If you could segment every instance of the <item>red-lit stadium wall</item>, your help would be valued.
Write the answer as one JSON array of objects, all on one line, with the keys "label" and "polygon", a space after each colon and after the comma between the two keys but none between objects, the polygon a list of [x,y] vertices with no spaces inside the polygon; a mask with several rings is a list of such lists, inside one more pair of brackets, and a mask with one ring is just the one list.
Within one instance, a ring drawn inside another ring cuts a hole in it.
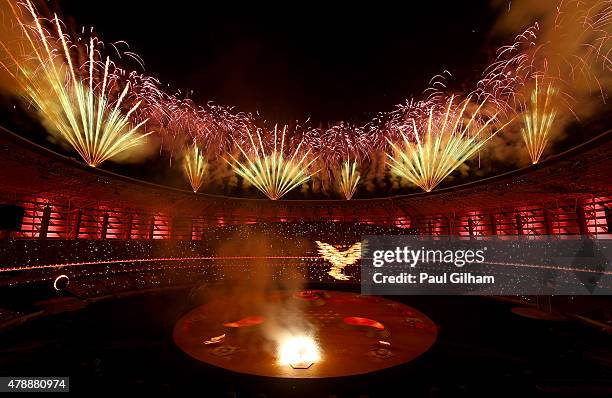
[{"label": "red-lit stadium wall", "polygon": [[340,222],[409,228],[418,234],[470,237],[488,236],[583,235],[601,237],[611,233],[612,220],[612,133],[607,133],[585,144],[533,166],[476,182],[431,192],[377,199],[335,200],[279,200],[231,198],[200,194],[151,184],[91,168],[47,150],[2,130],[0,134],[0,203],[16,204],[26,209],[21,231],[11,233],[15,239],[196,240],[207,239],[203,235],[210,227],[268,222]]},{"label": "red-lit stadium wall", "polygon": [[[94,208],[72,208],[67,204],[40,197],[27,196],[18,198],[14,203],[26,209],[21,231],[13,233],[13,238],[26,239],[109,239],[132,240],[155,239],[200,240],[206,227],[216,226],[249,224],[264,220],[268,222],[286,222],[304,220],[299,215],[279,217],[257,217],[239,215],[186,217],[171,214],[138,212],[134,210],[102,206]],[[570,203],[555,203],[554,207],[527,206],[495,211],[469,211],[464,213],[410,216],[397,209],[395,215],[357,219],[351,216],[335,215],[334,222],[351,222],[413,228],[419,233],[433,236],[454,235],[462,237],[536,235],[583,235],[598,236],[608,234],[611,220],[612,199],[608,197],[592,197],[587,200]]]}]

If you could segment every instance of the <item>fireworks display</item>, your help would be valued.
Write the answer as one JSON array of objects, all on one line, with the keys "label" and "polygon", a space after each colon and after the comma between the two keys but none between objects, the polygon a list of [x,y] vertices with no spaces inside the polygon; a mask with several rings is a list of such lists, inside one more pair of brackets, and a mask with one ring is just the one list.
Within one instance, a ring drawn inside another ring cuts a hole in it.
[{"label": "fireworks display", "polygon": [[[112,66],[109,57],[101,66],[95,57],[95,44],[92,38],[89,43],[88,58],[85,66],[88,71],[88,77],[80,77],[80,69],[74,65],[70,50],[75,44],[68,42],[57,16],[53,20],[56,36],[51,36],[43,27],[32,5],[28,0],[25,5],[34,22],[29,25],[24,22],[17,9],[10,5],[14,15],[20,26],[23,36],[22,44],[25,48],[19,53],[10,50],[6,43],[1,43],[6,60],[1,63],[20,88],[23,94],[36,108],[46,121],[67,142],[77,151],[88,165],[95,167],[108,159],[141,143],[147,134],[140,134],[139,130],[146,123],[146,119],[137,123],[131,122],[131,117],[139,107],[139,101],[125,113],[122,108],[123,102],[130,90],[130,83],[125,84],[117,99],[113,99],[111,94],[118,84],[118,76],[111,70]],[[58,50],[63,54],[64,59],[59,59]],[[94,76],[102,75],[99,82]]]},{"label": "fireworks display", "polygon": [[542,90],[536,78],[536,85],[532,93],[529,104],[523,116],[524,126],[522,133],[527,149],[533,164],[538,163],[550,139],[551,129],[557,112],[553,104],[553,98],[557,91],[550,84]]},{"label": "fireworks display", "polygon": [[[564,1],[536,21],[511,21],[510,26],[527,26],[510,44],[500,47],[493,62],[485,68],[473,91],[455,92],[451,89],[453,76],[446,70],[431,79],[422,99],[410,97],[390,111],[377,113],[362,125],[341,120],[313,127],[307,120],[283,131],[279,146],[275,129],[271,138],[272,124],[258,115],[211,103],[199,106],[190,97],[192,91],[167,93],[158,80],[140,72],[128,72],[101,53],[107,47],[117,49],[116,43],[106,47],[98,38],[71,38],[61,27],[65,25],[57,16],[47,19],[39,17],[30,0],[18,3],[5,0],[16,23],[4,22],[19,29],[19,36],[1,40],[1,65],[18,87],[16,92],[34,106],[46,127],[75,149],[88,165],[96,166],[144,142],[148,133],[140,130],[154,131],[156,139],[170,159],[184,157],[183,170],[194,191],[201,188],[207,160],[210,164],[211,186],[225,186],[224,193],[238,186],[236,174],[274,200],[302,184],[302,192],[329,196],[337,187],[346,199],[351,199],[360,183],[368,190],[375,190],[392,182],[394,189],[411,184],[429,192],[477,152],[483,157],[496,151],[480,151],[494,133],[493,125],[507,124],[514,119],[523,121],[522,136],[533,164],[539,161],[546,147],[572,116],[574,121],[589,113],[590,95],[597,91],[605,101],[609,92],[612,10],[611,0]],[[522,150],[507,133],[498,134],[517,152]],[[538,76],[546,76],[548,86],[538,85]],[[140,64],[144,63],[134,54],[124,52]],[[471,99],[453,105],[458,96]],[[321,170],[314,179],[310,168]],[[387,156],[388,169],[380,159]],[[231,159],[229,169],[223,159]]]},{"label": "fireworks display", "polygon": [[249,154],[240,144],[236,144],[244,157],[242,161],[230,154],[232,162],[228,162],[235,171],[239,175],[257,188],[272,200],[277,200],[296,187],[308,180],[311,176],[308,170],[315,158],[309,160],[310,149],[300,155],[301,141],[291,155],[285,156],[285,144],[286,128],[282,130],[280,147],[277,143],[277,130],[275,126],[273,137],[273,149],[266,151],[260,132],[257,132],[257,143],[251,133],[247,133],[251,144],[251,150]]},{"label": "fireworks display", "polygon": [[425,130],[421,132],[414,121],[412,129],[414,140],[410,140],[406,134],[402,133],[403,141],[403,147],[389,140],[393,153],[388,155],[388,164],[393,172],[429,193],[434,188],[463,163],[478,151],[494,133],[487,133],[489,126],[494,119],[496,115],[481,124],[477,119],[484,103],[479,106],[465,122],[466,109],[470,102],[469,98],[465,100],[455,110],[453,106],[453,97],[450,98],[445,114],[440,119],[436,119],[431,109]]},{"label": "fireworks display", "polygon": [[204,182],[204,178],[207,168],[207,163],[204,155],[201,149],[200,149],[195,142],[187,151],[183,160],[183,167],[184,173],[194,192],[197,192]]},{"label": "fireworks display", "polygon": [[341,170],[339,185],[340,191],[344,196],[346,200],[350,200],[353,196],[357,188],[360,179],[360,175],[357,166],[357,161],[352,162],[348,160],[343,163]]}]

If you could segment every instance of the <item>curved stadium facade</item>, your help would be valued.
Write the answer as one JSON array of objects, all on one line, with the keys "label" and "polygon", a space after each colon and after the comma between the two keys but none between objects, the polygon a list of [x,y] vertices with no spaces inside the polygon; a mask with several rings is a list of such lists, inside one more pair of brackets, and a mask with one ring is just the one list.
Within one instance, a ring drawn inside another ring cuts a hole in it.
[{"label": "curved stadium facade", "polygon": [[188,241],[201,240],[207,228],[268,222],[348,222],[360,225],[376,225],[410,229],[412,233],[431,235],[457,235],[463,237],[541,235],[590,235],[595,237],[609,233],[612,222],[612,161],[612,133],[608,132],[582,145],[539,164],[484,180],[431,192],[377,199],[333,200],[300,200],[272,201],[265,199],[246,199],[198,194],[139,181],[89,167],[28,142],[8,132],[1,132],[0,137],[0,202],[22,206],[26,209],[21,231],[12,234],[16,239],[105,240],[150,240],[154,239]]},{"label": "curved stadium facade", "polygon": [[[0,246],[0,286],[23,286],[42,283],[49,287],[61,274],[69,277],[71,291],[83,297],[97,298],[150,288],[203,284],[223,280],[225,267],[249,267],[255,259],[250,257],[249,244],[264,240],[268,247],[261,256],[277,275],[297,270],[302,280],[317,283],[354,283],[359,281],[359,264],[345,268],[349,281],[334,280],[327,272],[329,266],[318,253],[316,240],[336,245],[351,245],[367,234],[457,236],[464,239],[534,237],[542,235],[609,237],[612,225],[612,133],[606,133],[582,145],[539,164],[484,180],[431,192],[377,199],[333,200],[287,200],[247,199],[207,195],[151,184],[89,167],[34,144],[4,130],[0,135],[0,203],[23,206],[25,214],[20,231],[11,232],[11,244]],[[245,244],[224,251],[224,245],[237,239]],[[297,247],[288,248],[286,244],[295,240]]]}]

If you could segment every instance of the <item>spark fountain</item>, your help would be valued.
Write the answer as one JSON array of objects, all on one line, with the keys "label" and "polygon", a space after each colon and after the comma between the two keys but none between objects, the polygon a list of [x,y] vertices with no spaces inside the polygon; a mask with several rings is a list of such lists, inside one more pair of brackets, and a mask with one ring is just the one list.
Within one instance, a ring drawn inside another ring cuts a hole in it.
[{"label": "spark fountain", "polygon": [[470,98],[466,99],[454,109],[452,96],[445,112],[440,118],[434,117],[434,109],[430,108],[429,115],[424,132],[417,127],[416,121],[412,120],[413,141],[402,131],[403,145],[388,141],[393,151],[392,154],[387,154],[388,162],[392,172],[428,192],[432,190],[462,164],[483,147],[488,140],[505,126],[500,127],[493,132],[489,132],[489,127],[496,117],[497,113],[483,123],[477,120],[484,101],[469,117],[466,113],[466,109],[470,103]]},{"label": "spark fountain", "polygon": [[204,182],[204,178],[207,168],[206,159],[201,149],[200,149],[195,142],[186,152],[183,162],[183,171],[193,190],[193,192],[197,192]]},{"label": "spark fountain", "polygon": [[550,83],[543,89],[536,78],[536,85],[531,95],[529,104],[526,108],[525,112],[523,116],[524,126],[522,130],[522,136],[533,164],[538,163],[549,143],[551,136],[551,131],[557,112],[553,102],[557,91]]},{"label": "spark fountain", "polygon": [[349,159],[343,163],[341,170],[339,186],[341,192],[344,196],[346,200],[350,200],[355,193],[360,179],[360,174],[357,168],[357,162],[355,161],[351,163]]},{"label": "spark fountain", "polygon": [[308,180],[315,173],[309,173],[308,168],[317,158],[309,159],[310,149],[300,156],[301,141],[289,157],[285,156],[285,141],[286,127],[282,129],[281,144],[277,146],[277,128],[275,125],[273,137],[273,149],[267,152],[260,131],[257,132],[257,144],[252,134],[248,132],[251,149],[250,154],[240,144],[236,143],[245,160],[241,161],[229,153],[232,162],[226,160],[237,174],[251,183],[272,200],[277,200],[296,187]]},{"label": "spark fountain", "polygon": [[[16,84],[25,99],[34,105],[49,127],[74,148],[89,166],[96,167],[108,159],[144,142],[145,137],[151,133],[141,134],[140,131],[147,119],[135,123],[132,119],[140,105],[140,101],[128,108],[127,113],[123,109],[124,101],[131,89],[130,83],[126,82],[121,90],[120,73],[108,57],[102,62],[96,58],[95,42],[92,37],[87,48],[88,58],[83,66],[88,72],[85,78],[78,73],[81,68],[74,64],[71,48],[79,48],[78,44],[70,42],[62,29],[62,23],[56,15],[53,19],[54,35],[42,26],[41,20],[30,1],[26,0],[25,7],[33,22],[26,22],[19,9],[9,2],[10,7],[23,35],[19,41],[19,51],[11,50],[4,42],[0,42],[4,53],[0,63]],[[121,93],[116,97],[112,94],[117,91]],[[101,74],[100,82],[95,78]]]}]

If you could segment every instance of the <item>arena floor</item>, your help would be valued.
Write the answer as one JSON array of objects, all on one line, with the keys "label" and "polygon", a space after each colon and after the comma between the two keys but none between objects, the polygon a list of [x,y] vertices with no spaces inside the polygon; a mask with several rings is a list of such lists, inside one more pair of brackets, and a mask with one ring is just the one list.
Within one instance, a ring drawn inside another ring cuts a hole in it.
[{"label": "arena floor", "polygon": [[[40,318],[2,332],[0,342],[0,369],[10,369],[13,374],[47,374],[50,368],[58,375],[71,375],[71,391],[140,392],[166,391],[175,393],[199,391],[214,396],[253,396],[280,397],[288,395],[319,396],[344,395],[385,396],[399,389],[416,395],[437,396],[472,396],[485,394],[506,395],[546,395],[553,393],[606,396],[612,389],[612,375],[611,352],[606,341],[609,337],[579,323],[568,321],[543,321],[521,317],[513,313],[511,304],[479,297],[452,296],[444,297],[388,297],[392,300],[419,310],[437,326],[437,340],[428,351],[411,361],[365,375],[312,379],[267,377],[237,373],[193,358],[174,344],[173,333],[177,321],[203,303],[189,288],[94,302],[84,308]],[[356,292],[355,288],[344,286],[347,292]]]}]

